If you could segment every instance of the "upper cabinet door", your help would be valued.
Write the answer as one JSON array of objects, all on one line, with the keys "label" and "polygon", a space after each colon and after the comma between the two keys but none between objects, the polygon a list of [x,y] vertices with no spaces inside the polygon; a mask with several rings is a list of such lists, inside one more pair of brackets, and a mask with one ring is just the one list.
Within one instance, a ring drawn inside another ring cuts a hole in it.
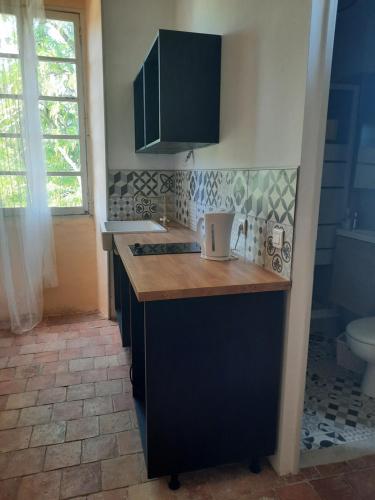
[{"label": "upper cabinet door", "polygon": [[[161,30],[147,57],[141,71],[134,82],[135,152],[172,154],[210,145],[219,142],[220,102],[221,36],[168,30]],[[139,139],[142,120],[140,116],[143,110],[144,138],[143,142]],[[141,74],[143,79],[143,86],[140,85]]]}]

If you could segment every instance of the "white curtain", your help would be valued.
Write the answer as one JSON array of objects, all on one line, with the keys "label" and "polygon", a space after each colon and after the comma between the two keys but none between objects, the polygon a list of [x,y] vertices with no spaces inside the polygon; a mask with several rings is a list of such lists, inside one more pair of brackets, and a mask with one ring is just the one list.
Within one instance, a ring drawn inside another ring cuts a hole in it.
[{"label": "white curtain", "polygon": [[[46,176],[39,111],[39,96],[37,74],[37,60],[33,28],[33,21],[44,17],[43,0],[0,0],[0,137],[2,152],[0,159],[0,220],[0,296],[6,305],[12,331],[19,333],[28,332],[41,321],[43,313],[43,287],[56,286],[57,282],[51,214],[48,205],[46,186]],[[18,85],[14,65],[19,65],[20,80]],[[12,26],[16,26],[16,41],[12,30]]]}]

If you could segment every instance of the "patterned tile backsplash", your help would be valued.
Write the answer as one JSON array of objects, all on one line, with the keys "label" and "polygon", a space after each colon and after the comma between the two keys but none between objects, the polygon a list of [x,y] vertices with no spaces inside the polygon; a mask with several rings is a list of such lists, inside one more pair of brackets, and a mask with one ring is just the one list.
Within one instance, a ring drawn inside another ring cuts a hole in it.
[{"label": "patterned tile backsplash", "polygon": [[[285,277],[290,278],[291,274],[293,247],[293,233],[298,170],[294,168],[282,169],[238,170],[233,169],[223,170],[186,170],[172,171],[150,170],[135,171],[131,170],[109,171],[109,219],[114,220],[139,219],[153,219],[158,220],[165,215],[195,230],[199,219],[205,211],[218,209],[233,210],[235,214],[232,236],[232,245],[233,253]],[[282,249],[275,249],[272,244],[272,230],[275,225],[284,229],[284,243]],[[248,232],[246,237],[237,234],[239,226],[246,218],[248,222]]]}]

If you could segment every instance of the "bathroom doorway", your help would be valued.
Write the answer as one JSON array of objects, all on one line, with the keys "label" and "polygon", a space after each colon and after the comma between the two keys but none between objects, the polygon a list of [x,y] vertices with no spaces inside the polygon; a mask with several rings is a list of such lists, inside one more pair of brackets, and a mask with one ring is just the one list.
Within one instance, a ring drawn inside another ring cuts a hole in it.
[{"label": "bathroom doorway", "polygon": [[318,231],[316,246],[313,297],[305,397],[300,447],[302,466],[343,460],[375,452],[375,371],[368,368],[372,360],[375,368],[375,318],[375,57],[375,2],[371,0],[339,0],[334,45],[328,109]]}]

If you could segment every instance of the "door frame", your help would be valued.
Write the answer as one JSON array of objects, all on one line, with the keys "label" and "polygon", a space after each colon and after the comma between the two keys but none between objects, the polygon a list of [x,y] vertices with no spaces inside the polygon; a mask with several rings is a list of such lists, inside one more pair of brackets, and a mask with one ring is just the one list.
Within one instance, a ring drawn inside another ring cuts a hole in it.
[{"label": "door frame", "polygon": [[317,233],[326,125],[334,36],[336,21],[338,0],[311,0],[311,15],[304,114],[301,159],[297,198],[294,247],[293,276],[293,284],[288,300],[285,324],[282,382],[280,405],[278,451],[271,459],[272,465],[280,475],[298,472],[300,457],[300,436],[305,387],[311,310],[315,251]]}]

